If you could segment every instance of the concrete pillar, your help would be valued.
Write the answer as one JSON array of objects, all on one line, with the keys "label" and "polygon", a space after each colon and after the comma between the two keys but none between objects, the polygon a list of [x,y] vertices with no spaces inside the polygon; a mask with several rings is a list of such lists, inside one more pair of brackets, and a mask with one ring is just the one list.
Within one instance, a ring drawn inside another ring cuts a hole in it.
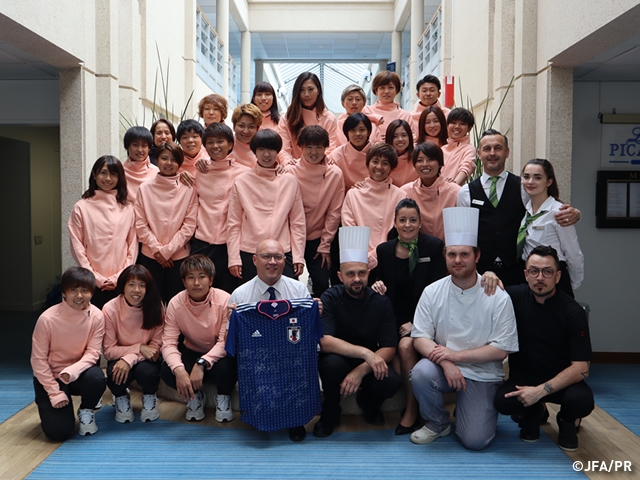
[{"label": "concrete pillar", "polygon": [[526,0],[515,2],[514,19],[515,40],[514,45],[514,58],[513,113],[514,119],[511,150],[511,157],[513,164],[509,169],[515,173],[519,173],[526,162],[535,156],[537,128],[537,81],[538,77],[536,61],[537,55],[537,0]]},{"label": "concrete pillar", "polygon": [[413,94],[417,80],[417,70],[418,44],[425,28],[424,15],[424,4],[423,0],[411,0],[411,13],[410,54],[409,83],[410,99],[409,103],[412,107],[418,100],[417,97]]},{"label": "concrete pillar", "polygon": [[[400,77],[402,82],[402,70],[403,66],[402,57],[402,31],[393,31],[392,34],[391,61],[396,63],[396,72]],[[400,102],[400,97],[401,91],[400,90],[395,98],[395,102]],[[383,65],[382,69],[383,71],[385,67]]]},{"label": "concrete pillar", "polygon": [[515,22],[515,0],[496,0],[494,31],[493,80],[492,90],[493,94],[492,109],[495,112],[506,93],[502,107],[493,126],[501,131],[513,131],[513,117],[514,102],[513,87],[507,94],[507,88],[514,75]]},{"label": "concrete pillar", "polygon": [[[391,62],[396,62],[396,71],[399,75],[401,73],[403,65],[402,60],[402,31],[393,31],[391,39]],[[381,68],[384,70],[385,67]]]},{"label": "concrete pillar", "polygon": [[453,45],[452,41],[453,29],[454,29],[452,20],[453,14],[453,9],[452,0],[443,0],[441,3],[442,12],[441,21],[441,34],[442,34],[440,47],[441,47],[440,67],[441,79],[444,79],[445,76],[450,76],[454,74],[452,70],[452,51]]},{"label": "concrete pillar", "polygon": [[[255,60],[254,62],[255,74],[255,82],[256,84],[263,81],[267,81],[264,74],[264,62],[261,60]],[[276,88],[276,86],[273,87]]]},{"label": "concrete pillar", "polygon": [[544,118],[539,119],[539,124],[544,123],[544,132],[538,132],[539,136],[544,138],[544,151],[536,155],[548,159],[553,165],[563,201],[570,201],[571,193],[572,149],[573,101],[573,68],[550,67],[539,75],[545,76],[546,91],[545,102],[546,106]]},{"label": "concrete pillar", "polygon": [[86,131],[86,81],[89,74],[81,67],[67,69],[60,69],[60,167],[61,189],[61,235],[62,271],[75,264],[69,249],[69,239],[67,223],[73,207],[85,190],[87,181],[91,166],[87,166],[85,159],[89,153],[87,148]]},{"label": "concrete pillar", "polygon": [[216,30],[219,36],[222,46],[223,61],[222,80],[223,87],[222,96],[227,99],[229,95],[229,11],[229,0],[218,0],[216,4]]},{"label": "concrete pillar", "polygon": [[[120,0],[119,11],[119,28],[118,39],[120,52],[118,65],[119,73],[119,95],[119,112],[122,116],[131,121],[135,118],[142,119],[142,110],[140,105],[141,71],[141,62],[133,59],[139,59],[141,54],[141,39],[142,19],[138,5],[126,0]],[[123,151],[122,146],[118,144],[119,150],[114,155],[121,156]],[[125,129],[121,124],[120,129],[120,135],[124,135]],[[147,121],[147,128],[151,124]]]},{"label": "concrete pillar", "polygon": [[243,31],[241,41],[241,92],[241,103],[249,103],[251,100],[251,31]]},{"label": "concrete pillar", "polygon": [[96,127],[100,129],[100,134],[96,135],[97,145],[96,143],[97,156],[108,155],[118,155],[119,149],[119,78],[119,16],[118,12],[119,4],[118,0],[96,0],[96,11],[96,109],[90,112],[91,117],[95,116]]},{"label": "concrete pillar", "polygon": [[[185,7],[184,48],[183,60],[184,68],[184,103],[173,112],[177,115],[180,115],[181,111],[185,108],[187,99],[195,92],[196,84],[196,60],[197,56],[196,45],[196,8],[197,4],[196,0],[184,0]],[[197,109],[198,99],[192,97],[191,101],[185,113],[185,118],[192,118],[197,115]]]}]

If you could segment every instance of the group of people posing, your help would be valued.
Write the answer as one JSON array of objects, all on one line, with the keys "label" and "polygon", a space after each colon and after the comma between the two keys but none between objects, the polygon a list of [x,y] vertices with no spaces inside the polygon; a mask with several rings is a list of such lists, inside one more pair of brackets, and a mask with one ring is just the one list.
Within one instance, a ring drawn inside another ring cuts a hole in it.
[{"label": "group of people posing", "polygon": [[[553,167],[547,160],[533,159],[525,165],[521,178],[504,170],[509,153],[508,139],[495,129],[484,132],[476,149],[469,140],[474,115],[463,107],[449,111],[439,104],[440,82],[429,74],[417,83],[418,104],[413,112],[403,111],[394,100],[400,89],[399,75],[385,71],[375,77],[372,88],[378,102],[367,107],[364,90],[353,84],[341,94],[346,113],[337,118],[325,108],[319,78],[308,71],[296,79],[291,105],[281,118],[272,85],[257,83],[251,103],[237,106],[227,127],[227,101],[216,93],[203,98],[198,108],[205,125],[185,119],[176,128],[164,118],[150,127],[131,127],[124,136],[127,161],[106,155],[94,162],[87,189],[69,217],[71,251],[78,264],[61,275],[62,302],[44,312],[34,330],[32,357],[36,401],[45,434],[56,441],[70,437],[76,428],[70,395],[80,395],[79,433],[96,433],[94,410],[105,390],[105,378],[97,363],[102,352],[108,361],[106,383],[113,395],[117,422],[134,421],[128,387],[135,379],[143,391],[142,422],[158,419],[156,392],[161,378],[187,401],[186,419],[202,420],[207,399],[201,384],[209,380],[217,386],[216,421],[233,420],[229,396],[237,382],[237,362],[225,349],[229,309],[240,303],[310,297],[309,288],[296,280],[307,267],[313,296],[320,299],[324,335],[320,340],[319,372],[324,392],[323,412],[312,433],[318,437],[330,436],[340,421],[340,396],[355,394],[369,424],[385,423],[379,407],[404,384],[408,400],[395,434],[410,434],[413,443],[426,443],[451,432],[448,414],[441,404],[444,390],[458,391],[456,434],[467,448],[482,449],[493,440],[498,409],[519,421],[524,441],[536,441],[546,401],[564,404],[558,416],[562,448],[577,448],[576,422],[591,411],[583,378],[587,376],[590,347],[586,317],[572,297],[583,278],[583,260],[574,226],[580,211],[561,203]],[[457,205],[477,214],[475,233],[448,241],[443,212]],[[343,256],[337,233],[340,227],[368,227],[365,256]],[[520,285],[518,301],[529,302],[522,328],[515,290],[505,293],[495,285]],[[579,383],[580,408],[566,407],[564,391]],[[302,440],[307,432],[302,425],[289,430],[292,441]],[[502,362],[510,353],[510,380],[503,384]],[[482,163],[483,175],[468,183],[476,168],[476,151]],[[531,312],[535,302],[546,320],[543,326]]]}]

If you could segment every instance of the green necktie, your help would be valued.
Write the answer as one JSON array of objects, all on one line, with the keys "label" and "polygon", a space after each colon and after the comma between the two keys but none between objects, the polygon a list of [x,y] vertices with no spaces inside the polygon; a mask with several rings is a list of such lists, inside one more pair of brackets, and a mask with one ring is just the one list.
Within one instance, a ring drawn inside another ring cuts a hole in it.
[{"label": "green necktie", "polygon": [[526,212],[525,222],[519,229],[517,237],[517,255],[516,259],[520,259],[522,256],[524,248],[526,242],[527,230],[529,225],[538,218],[548,212],[543,210],[538,213],[534,215],[530,215],[529,212]]},{"label": "green necktie", "polygon": [[419,259],[419,254],[417,246],[418,242],[418,237],[408,243],[402,241],[398,236],[398,241],[401,246],[409,250],[409,271],[411,276],[413,276],[413,271],[418,263]]},{"label": "green necktie", "polygon": [[498,205],[499,201],[497,195],[497,181],[498,181],[500,177],[490,177],[492,183],[490,187],[489,199],[491,203],[494,207],[495,209]]}]

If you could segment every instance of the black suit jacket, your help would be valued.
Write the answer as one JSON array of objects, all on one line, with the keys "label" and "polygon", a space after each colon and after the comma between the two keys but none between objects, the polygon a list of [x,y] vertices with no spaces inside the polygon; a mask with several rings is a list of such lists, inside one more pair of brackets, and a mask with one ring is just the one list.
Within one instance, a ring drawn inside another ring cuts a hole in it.
[{"label": "black suit jacket", "polygon": [[[430,235],[419,233],[418,248],[420,261],[416,266],[413,273],[413,296],[415,308],[425,287],[447,275],[446,265],[443,253],[444,245],[441,239]],[[396,289],[395,280],[395,250],[398,239],[393,239],[378,245],[377,250],[378,265],[377,269],[378,275],[376,280],[382,280],[387,288],[386,294],[394,305]]]}]

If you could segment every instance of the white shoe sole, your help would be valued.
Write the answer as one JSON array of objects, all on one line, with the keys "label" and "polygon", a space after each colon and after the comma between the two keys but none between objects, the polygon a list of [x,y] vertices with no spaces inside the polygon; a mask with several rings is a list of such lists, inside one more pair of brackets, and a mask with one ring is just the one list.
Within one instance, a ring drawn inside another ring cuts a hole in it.
[{"label": "white shoe sole", "polygon": [[438,438],[448,436],[451,432],[451,424],[444,430],[436,434],[425,436],[418,434],[423,430],[421,429],[411,434],[410,441],[415,444],[427,444],[432,442]]},{"label": "white shoe sole", "polygon": [[135,419],[135,415],[133,411],[132,410],[128,412],[120,412],[116,411],[115,418],[116,422],[123,424],[124,423],[130,423],[134,421]]},{"label": "white shoe sole", "polygon": [[142,410],[140,417],[141,422],[149,422],[154,421],[158,419],[160,415],[158,409],[156,408],[157,409],[149,410]]},{"label": "white shoe sole", "polygon": [[216,410],[215,418],[217,422],[221,423],[224,422],[228,422],[232,421],[235,417],[232,411],[231,410],[227,411],[222,411]]},{"label": "white shoe sole", "polygon": [[189,421],[193,420],[198,421],[202,421],[205,417],[204,408],[206,405],[206,398],[207,400],[206,394],[202,391],[202,408],[198,410],[191,410],[187,409],[185,416],[185,419]]},{"label": "white shoe sole", "polygon": [[96,425],[94,420],[94,423],[90,426],[85,427],[81,426],[80,427],[78,431],[79,435],[83,436],[95,434],[98,430],[98,426]]}]

